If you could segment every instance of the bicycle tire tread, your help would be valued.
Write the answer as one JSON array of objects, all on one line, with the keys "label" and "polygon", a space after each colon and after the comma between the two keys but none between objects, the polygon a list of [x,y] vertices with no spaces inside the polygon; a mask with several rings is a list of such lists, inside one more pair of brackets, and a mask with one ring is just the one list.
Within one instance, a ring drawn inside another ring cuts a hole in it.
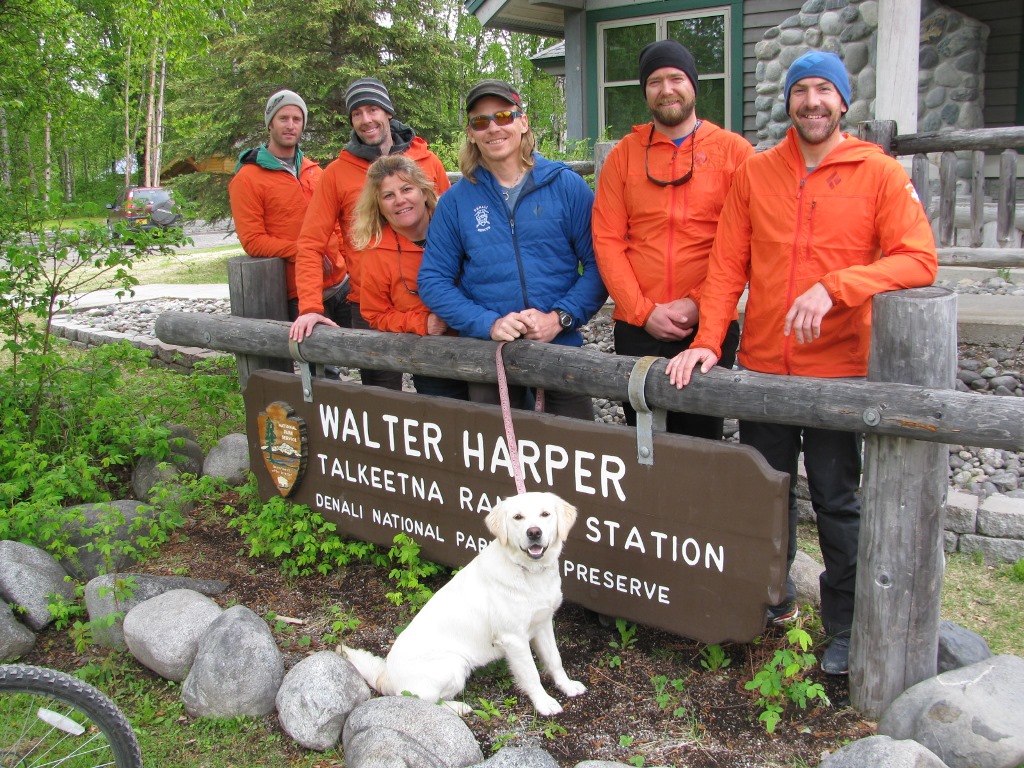
[{"label": "bicycle tire tread", "polygon": [[47,668],[25,665],[0,665],[0,695],[7,693],[27,693],[43,695],[58,699],[81,710],[106,736],[114,756],[116,768],[143,768],[142,756],[132,726],[116,704],[100,691],[89,684],[64,672]]}]

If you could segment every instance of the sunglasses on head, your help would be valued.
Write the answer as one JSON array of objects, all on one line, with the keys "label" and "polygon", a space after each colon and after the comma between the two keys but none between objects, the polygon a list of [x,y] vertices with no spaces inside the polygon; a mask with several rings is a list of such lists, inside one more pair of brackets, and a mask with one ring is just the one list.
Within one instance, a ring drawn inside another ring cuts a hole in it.
[{"label": "sunglasses on head", "polygon": [[490,115],[482,114],[471,116],[468,121],[469,126],[476,131],[482,131],[486,129],[492,120],[499,126],[507,126],[513,123],[515,119],[523,116],[523,112],[511,110],[503,110]]}]

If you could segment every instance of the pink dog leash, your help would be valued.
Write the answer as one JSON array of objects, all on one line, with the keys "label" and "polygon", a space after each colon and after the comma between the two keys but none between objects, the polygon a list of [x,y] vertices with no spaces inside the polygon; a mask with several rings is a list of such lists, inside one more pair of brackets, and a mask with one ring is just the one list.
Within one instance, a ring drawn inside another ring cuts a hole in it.
[{"label": "pink dog leash", "polygon": [[[496,352],[496,364],[499,395],[501,405],[503,422],[512,465],[514,478],[518,494],[526,493],[512,419],[507,380],[503,360],[503,348],[507,342],[501,341],[498,345]],[[535,411],[543,413],[544,405],[544,393],[543,389],[536,389]]]}]

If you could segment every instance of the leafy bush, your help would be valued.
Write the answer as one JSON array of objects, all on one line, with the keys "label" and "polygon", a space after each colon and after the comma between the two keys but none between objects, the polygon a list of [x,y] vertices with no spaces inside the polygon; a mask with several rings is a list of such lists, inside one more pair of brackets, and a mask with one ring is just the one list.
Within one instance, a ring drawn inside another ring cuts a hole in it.
[{"label": "leafy bush", "polygon": [[[75,554],[68,542],[72,522],[81,528],[82,514],[66,507],[127,497],[130,471],[141,456],[162,460],[172,451],[167,420],[187,416],[200,423],[230,426],[240,422],[242,410],[234,378],[209,374],[215,363],[190,377],[149,369],[149,355],[125,343],[81,351],[56,343],[50,331],[54,313],[71,305],[70,295],[108,287],[127,294],[138,282],[131,274],[132,264],[149,253],[149,241],[141,234],[130,249],[115,241],[104,225],[64,231],[58,227],[67,209],[44,204],[16,191],[0,214],[0,253],[10,269],[0,271],[0,397],[4,438],[0,443],[0,537],[40,545],[62,558]],[[111,538],[118,523],[104,519],[90,532],[93,546],[113,556]],[[154,546],[175,522],[173,516],[160,518],[153,529],[143,531],[143,547]],[[47,229],[42,222],[57,220],[57,229]]]},{"label": "leafy bush", "polygon": [[745,689],[757,691],[760,695],[757,704],[763,709],[759,719],[769,733],[773,733],[782,716],[787,701],[797,704],[801,709],[806,708],[808,701],[817,699],[826,704],[831,704],[822,685],[805,679],[805,674],[816,664],[816,657],[808,651],[812,641],[810,635],[799,626],[791,629],[786,633],[788,646],[775,651],[773,657],[756,674],[752,680],[745,684]]}]

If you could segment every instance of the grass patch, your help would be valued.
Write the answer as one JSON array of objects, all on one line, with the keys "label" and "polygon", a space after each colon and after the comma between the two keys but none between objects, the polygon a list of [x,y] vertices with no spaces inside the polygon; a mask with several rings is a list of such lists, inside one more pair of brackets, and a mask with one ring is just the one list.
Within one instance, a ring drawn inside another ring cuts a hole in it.
[{"label": "grass patch", "polygon": [[[943,585],[941,617],[977,633],[986,640],[994,654],[1009,654],[1024,656],[1024,634],[1020,630],[1024,615],[1024,585],[1015,579],[1017,565],[988,566],[969,555],[954,553],[946,556],[946,568]],[[798,530],[798,548],[811,556],[818,562],[822,562],[815,525],[801,523]]]},{"label": "grass patch", "polygon": [[227,260],[244,253],[240,246],[235,245],[155,257],[136,264],[133,274],[140,280],[140,284],[228,284]]},{"label": "grass patch", "polygon": [[111,654],[102,661],[86,667],[77,674],[99,688],[117,703],[134,727],[146,764],[166,768],[231,768],[235,766],[260,766],[266,768],[321,768],[328,765],[342,765],[341,755],[335,752],[319,753],[305,750],[284,735],[276,725],[276,716],[224,718],[193,718],[188,715],[180,698],[181,688],[179,684],[159,679],[142,671],[130,654]]},{"label": "grass patch", "polygon": [[1024,656],[1024,633],[1020,631],[1024,608],[1024,585],[1012,579],[1013,565],[989,566],[977,563],[971,555],[955,553],[948,556],[942,596],[942,618],[953,621],[977,633],[985,638],[994,654],[1010,654]]},{"label": "grass patch", "polygon": [[[231,258],[245,254],[240,245],[227,245],[209,249],[148,256],[135,262],[130,273],[139,280],[140,285],[161,284],[228,284],[227,262]],[[87,281],[86,289],[93,284]],[[88,275],[88,269],[82,273]]]}]

